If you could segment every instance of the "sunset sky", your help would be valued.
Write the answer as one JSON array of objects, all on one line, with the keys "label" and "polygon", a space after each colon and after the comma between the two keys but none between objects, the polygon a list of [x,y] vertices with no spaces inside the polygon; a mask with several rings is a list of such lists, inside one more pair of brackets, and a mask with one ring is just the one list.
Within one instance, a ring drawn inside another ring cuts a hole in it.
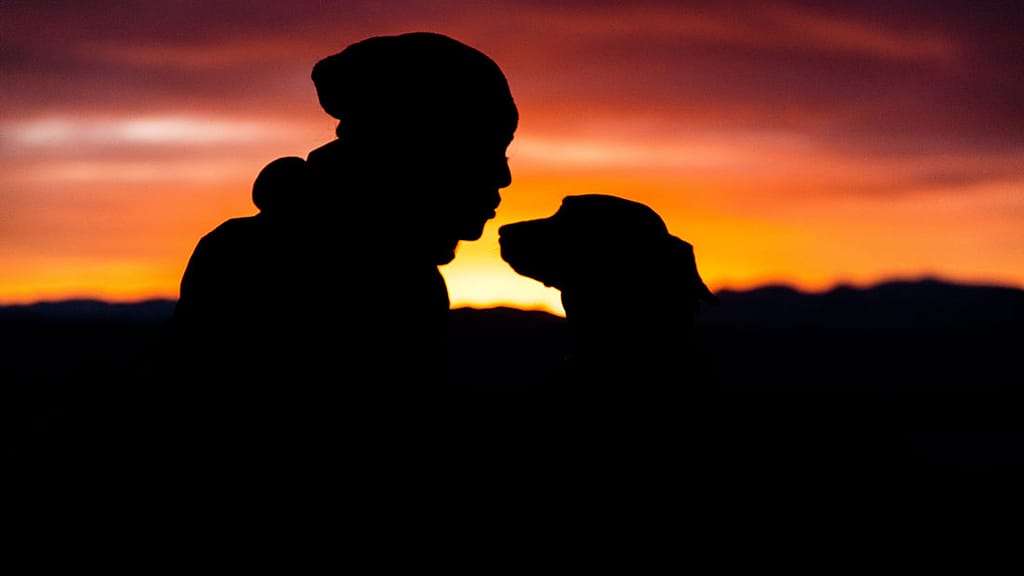
[{"label": "sunset sky", "polygon": [[252,180],[275,157],[304,154],[332,138],[335,121],[320,109],[309,74],[315,61],[365,37],[421,30],[442,32],[484,51],[504,69],[520,111],[520,126],[509,152],[513,181],[480,241],[461,244],[454,262],[443,268],[454,306],[503,304],[561,312],[557,292],[516,274],[499,258],[495,231],[503,223],[550,215],[565,195],[606,192],[646,203],[662,215],[672,233],[693,243],[701,272],[711,289],[748,288],[769,283],[815,291],[841,284],[866,285],[889,279],[933,278],[1024,287],[1024,8],[1017,2],[910,2],[450,1],[38,1],[4,0],[0,13],[0,305],[85,296],[123,301],[176,296],[181,275],[197,239],[225,219],[256,213],[250,199]]}]

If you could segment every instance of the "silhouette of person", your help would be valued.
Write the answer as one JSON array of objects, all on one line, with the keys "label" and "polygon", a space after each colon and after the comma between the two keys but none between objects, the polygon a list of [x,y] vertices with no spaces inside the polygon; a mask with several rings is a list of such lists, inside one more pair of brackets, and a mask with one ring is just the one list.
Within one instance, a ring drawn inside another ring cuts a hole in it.
[{"label": "silhouette of person", "polygon": [[309,153],[307,160],[316,192],[326,205],[316,231],[327,236],[316,243],[330,245],[331,268],[344,267],[345,274],[322,286],[327,290],[315,298],[337,307],[331,315],[360,330],[352,353],[361,365],[372,361],[369,373],[403,395],[436,394],[446,378],[446,334],[450,303],[446,284],[438,268],[452,260],[459,242],[477,240],[501,201],[499,190],[510,185],[511,176],[505,153],[517,126],[518,111],[501,68],[481,52],[445,36],[428,32],[368,38],[318,62],[311,73],[321,106],[338,121],[337,139]]},{"label": "silhouette of person", "polygon": [[200,414],[197,436],[216,436],[222,447],[209,449],[220,454],[259,451],[276,442],[291,454],[336,451],[342,438],[347,449],[381,453],[382,442],[390,442],[391,457],[399,442],[417,446],[439,441],[426,430],[458,426],[460,392],[447,387],[447,324],[450,305],[446,283],[438,267],[453,260],[458,242],[478,239],[501,201],[499,190],[512,183],[506,152],[518,124],[518,112],[504,74],[494,61],[480,51],[442,34],[418,32],[367,38],[315,63],[311,75],[320,105],[338,122],[335,139],[308,153],[306,159],[287,157],[268,164],[254,183],[253,198],[261,214],[228,220],[200,239],[183,274],[180,296],[172,323],[179,384],[187,385],[184,413]]}]

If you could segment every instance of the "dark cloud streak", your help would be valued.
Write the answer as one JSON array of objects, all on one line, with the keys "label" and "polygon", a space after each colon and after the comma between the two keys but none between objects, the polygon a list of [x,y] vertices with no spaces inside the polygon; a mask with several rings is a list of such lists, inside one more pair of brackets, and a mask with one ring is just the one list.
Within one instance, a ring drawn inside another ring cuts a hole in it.
[{"label": "dark cloud streak", "polygon": [[1024,84],[1021,10],[1012,3],[899,1],[882,4],[853,2],[717,3],[643,1],[633,2],[459,2],[426,4],[411,2],[193,2],[127,3],[112,1],[93,2],[6,3],[2,9],[5,42],[0,61],[10,89],[0,96],[0,105],[13,115],[65,112],[75,114],[122,110],[144,111],[180,107],[218,111],[267,109],[291,104],[296,110],[313,102],[307,73],[315,60],[362,36],[419,28],[442,29],[485,47],[508,71],[519,101],[540,121],[566,129],[585,128],[593,113],[630,117],[659,116],[667,130],[777,130],[802,135],[827,148],[867,154],[942,154],[970,149],[1002,151],[1024,149]]}]

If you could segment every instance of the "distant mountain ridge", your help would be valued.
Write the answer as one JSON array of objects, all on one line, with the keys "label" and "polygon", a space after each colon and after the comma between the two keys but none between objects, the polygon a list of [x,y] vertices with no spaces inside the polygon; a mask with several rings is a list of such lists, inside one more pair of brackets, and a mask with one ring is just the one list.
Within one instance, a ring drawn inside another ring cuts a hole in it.
[{"label": "distant mountain ridge", "polygon": [[[768,285],[747,290],[723,290],[718,293],[722,304],[718,307],[703,306],[699,320],[706,325],[745,325],[749,326],[806,327],[824,326],[854,328],[860,327],[917,328],[927,326],[938,327],[964,323],[984,327],[1007,327],[1024,325],[1024,290],[1011,287],[987,285],[970,285],[928,279],[912,281],[891,281],[864,288],[841,286],[822,292],[809,292],[783,285]],[[15,318],[65,319],[160,320],[171,316],[176,301],[170,299],[152,299],[135,302],[113,302],[96,299],[70,299],[26,304],[0,306],[0,320]],[[508,306],[482,307],[465,306],[454,309],[459,316],[476,315],[502,321],[512,317],[530,318],[543,322],[562,317],[542,311],[526,310]]]},{"label": "distant mountain ridge", "polygon": [[30,317],[56,319],[123,319],[132,318],[157,320],[171,317],[176,301],[169,299],[150,299],[134,302],[112,302],[99,299],[78,299],[43,301],[31,304],[24,304],[0,306],[0,318],[26,318]]},{"label": "distant mountain ridge", "polygon": [[1024,325],[1024,290],[1000,286],[958,284],[931,279],[915,281],[890,281],[866,288],[842,286],[820,293],[801,292],[785,286],[767,286],[745,291],[722,291],[719,295],[722,305],[717,308],[704,308],[701,321],[711,323],[757,325],[781,327],[900,328],[950,327],[967,324],[978,327],[993,328]]}]

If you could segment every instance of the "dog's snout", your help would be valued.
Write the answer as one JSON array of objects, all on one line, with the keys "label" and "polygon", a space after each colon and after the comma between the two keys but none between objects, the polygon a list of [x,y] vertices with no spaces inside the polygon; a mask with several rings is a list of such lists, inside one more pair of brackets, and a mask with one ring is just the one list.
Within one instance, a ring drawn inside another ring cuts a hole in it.
[{"label": "dog's snout", "polygon": [[500,226],[498,230],[499,242],[503,240],[507,240],[511,237],[517,237],[518,231],[521,227],[521,223],[511,223]]},{"label": "dog's snout", "polygon": [[503,259],[507,258],[508,250],[516,245],[516,223],[503,225],[498,228],[498,242],[502,255]]}]

